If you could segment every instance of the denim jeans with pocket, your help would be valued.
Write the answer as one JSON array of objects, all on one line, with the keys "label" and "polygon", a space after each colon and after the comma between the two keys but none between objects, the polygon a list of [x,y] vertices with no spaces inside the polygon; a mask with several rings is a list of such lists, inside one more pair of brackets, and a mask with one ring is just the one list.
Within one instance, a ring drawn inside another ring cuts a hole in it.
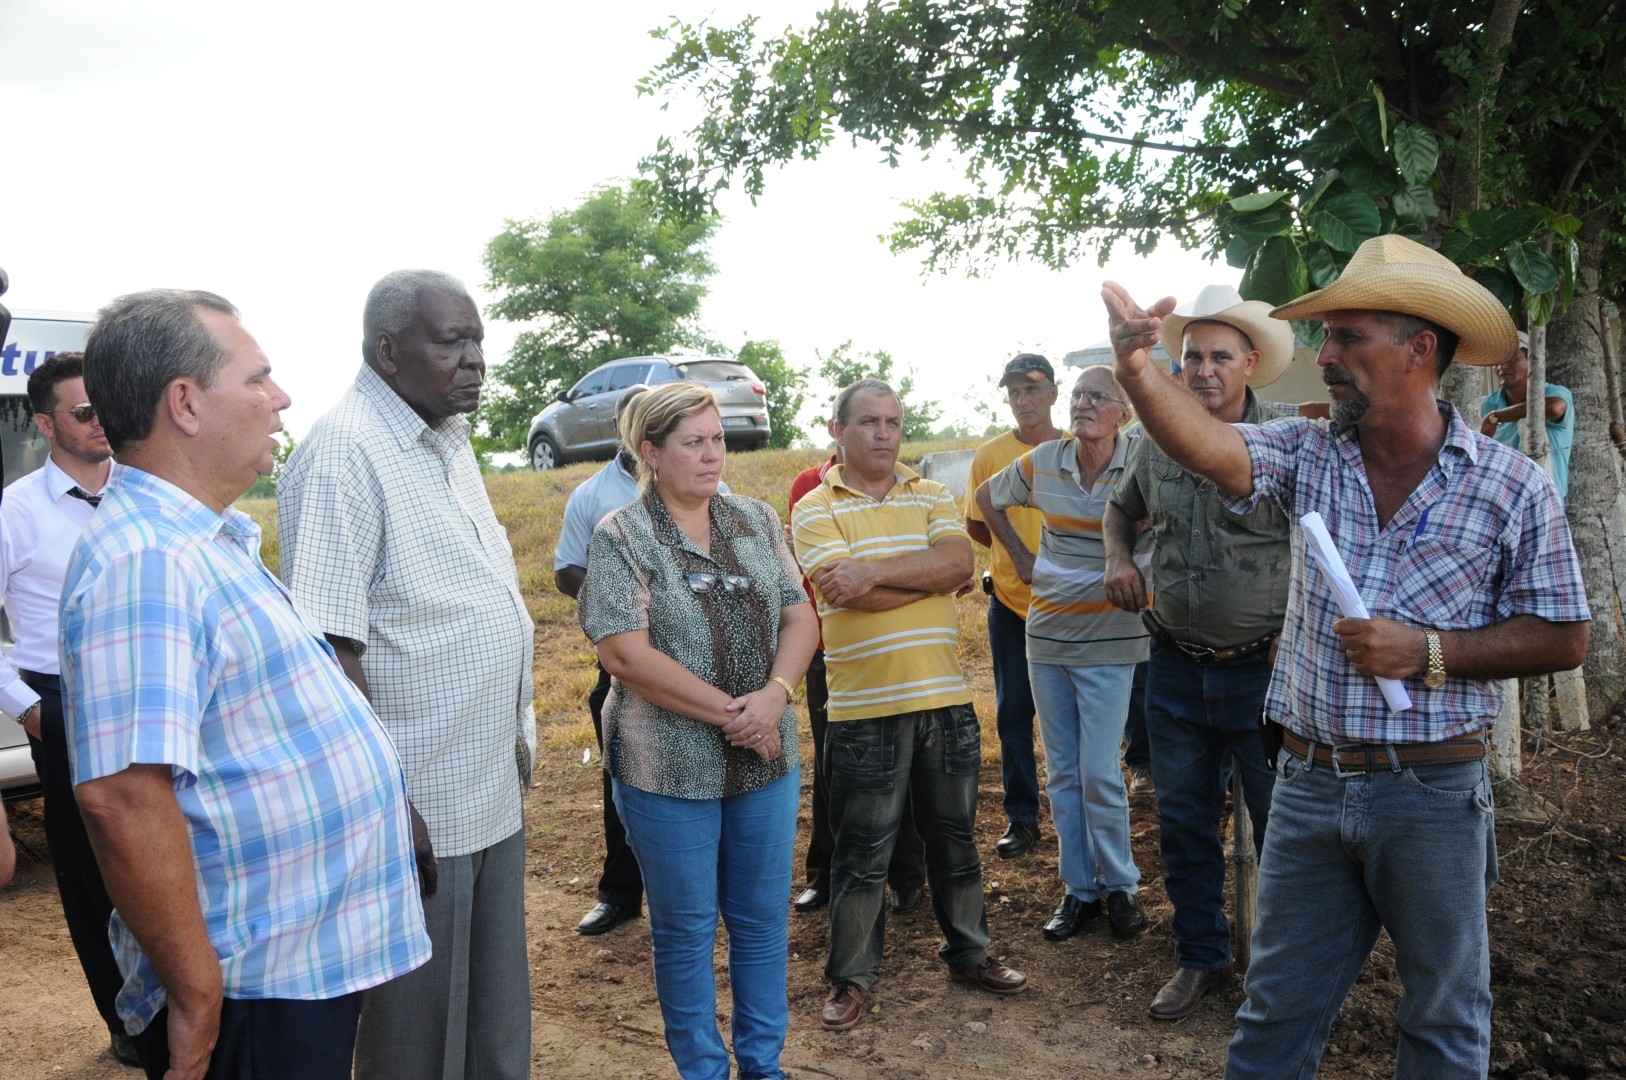
[{"label": "denim jeans with pocket", "polygon": [[1492,788],[1484,760],[1339,775],[1330,764],[1312,765],[1282,750],[1259,875],[1258,911],[1246,988],[1226,1066],[1226,1080],[1301,1080],[1315,1075],[1333,1021],[1376,941],[1380,928],[1389,931],[1403,992],[1397,1011],[1396,1080],[1482,1080],[1489,1068],[1491,1000],[1486,899],[1497,875]]},{"label": "denim jeans with pocket", "polygon": [[654,955],[655,981],[669,1049],[682,1080],[730,1080],[730,1060],[717,1025],[714,953],[719,913],[729,932],[728,974],[733,1000],[731,1033],[741,1076],[777,1077],[789,1020],[787,989],[789,892],[800,787],[800,771],[795,769],[761,789],[718,799],[685,799],[649,793],[614,780],[614,797],[642,871]]},{"label": "denim jeans with pocket", "polygon": [[825,734],[835,849],[831,867],[830,952],[825,974],[832,983],[852,982],[867,990],[874,988],[884,953],[886,877],[906,798],[912,798],[915,822],[925,846],[927,875],[933,909],[946,938],[938,953],[952,971],[969,971],[986,960],[989,937],[984,906],[983,878],[974,829],[981,750],[980,728],[974,709],[968,704],[883,717],[830,723]]}]

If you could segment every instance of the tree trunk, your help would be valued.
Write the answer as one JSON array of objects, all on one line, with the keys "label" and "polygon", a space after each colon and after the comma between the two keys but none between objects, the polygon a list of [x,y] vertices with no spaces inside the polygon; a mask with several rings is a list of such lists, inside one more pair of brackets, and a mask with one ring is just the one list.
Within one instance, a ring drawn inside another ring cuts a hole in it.
[{"label": "tree trunk", "polygon": [[1612,412],[1604,369],[1600,298],[1589,289],[1566,311],[1556,314],[1547,331],[1547,362],[1549,379],[1572,390],[1576,417],[1567,509],[1594,622],[1584,674],[1591,718],[1596,722],[1626,691],[1626,645],[1623,641],[1622,613],[1626,606],[1626,494],[1622,488],[1622,462],[1608,435]]}]

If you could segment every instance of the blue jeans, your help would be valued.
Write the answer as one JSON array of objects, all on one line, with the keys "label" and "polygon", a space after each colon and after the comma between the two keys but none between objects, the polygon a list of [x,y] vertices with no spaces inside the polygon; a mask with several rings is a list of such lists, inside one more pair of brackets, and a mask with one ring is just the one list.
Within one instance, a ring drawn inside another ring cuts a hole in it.
[{"label": "blue jeans", "polygon": [[1492,794],[1485,762],[1455,763],[1337,776],[1329,765],[1312,766],[1283,749],[1260,870],[1257,921],[1245,991],[1225,1069],[1227,1080],[1313,1078],[1332,1023],[1382,929],[1390,933],[1403,992],[1396,1016],[1398,1030],[1396,1080],[1482,1080],[1489,1068],[1491,1002],[1486,900],[1497,875]]},{"label": "blue jeans", "polygon": [[1267,648],[1229,661],[1207,665],[1194,664],[1177,647],[1153,639],[1147,679],[1147,723],[1158,808],[1161,853],[1166,870],[1166,889],[1175,910],[1173,924],[1179,966],[1201,972],[1216,970],[1231,962],[1230,926],[1224,914],[1226,858],[1220,835],[1230,764],[1242,778],[1244,797],[1253,826],[1256,849],[1263,844],[1275,775],[1265,762],[1258,715],[1272,673]]},{"label": "blue jeans", "polygon": [[1114,890],[1135,894],[1140,876],[1131,852],[1128,802],[1119,757],[1135,664],[1070,666],[1030,663],[1029,670],[1046,756],[1048,794],[1059,846],[1059,875],[1069,894],[1089,903]]},{"label": "blue jeans", "polygon": [[852,982],[867,990],[874,988],[884,953],[885,909],[883,902],[887,871],[906,798],[912,798],[915,822],[925,845],[927,877],[934,912],[946,938],[938,953],[952,971],[969,971],[985,961],[989,942],[980,859],[973,837],[981,753],[980,729],[974,709],[968,704],[885,717],[829,723],[825,740],[835,848],[831,869],[830,952],[825,975],[833,983]]},{"label": "blue jeans", "polygon": [[988,637],[993,669],[996,699],[996,729],[1000,743],[1000,754],[1005,813],[1010,822],[1037,824],[1039,811],[1039,793],[1034,738],[1035,705],[1028,677],[1025,618],[1008,608],[995,597],[990,597],[987,617]]},{"label": "blue jeans", "polygon": [[614,797],[642,872],[653,948],[656,987],[670,1053],[683,1080],[730,1080],[730,1061],[716,1022],[716,989],[713,957],[719,912],[728,929],[733,1045],[741,1076],[777,1077],[789,1019],[787,995],[788,906],[800,781],[798,769],[762,789],[721,799],[683,799],[646,792],[615,780]]}]

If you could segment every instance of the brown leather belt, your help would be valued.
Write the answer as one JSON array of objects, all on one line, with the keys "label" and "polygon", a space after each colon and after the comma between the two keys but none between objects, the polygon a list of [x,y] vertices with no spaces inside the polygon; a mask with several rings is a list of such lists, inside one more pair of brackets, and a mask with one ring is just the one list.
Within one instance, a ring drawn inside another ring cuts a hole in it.
[{"label": "brown leather belt", "polygon": [[1325,744],[1308,742],[1291,731],[1283,729],[1282,743],[1287,750],[1314,764],[1331,766],[1339,773],[1360,773],[1416,766],[1482,760],[1487,752],[1486,740],[1477,736],[1466,736],[1439,742],[1386,744],[1352,743],[1331,747]]}]

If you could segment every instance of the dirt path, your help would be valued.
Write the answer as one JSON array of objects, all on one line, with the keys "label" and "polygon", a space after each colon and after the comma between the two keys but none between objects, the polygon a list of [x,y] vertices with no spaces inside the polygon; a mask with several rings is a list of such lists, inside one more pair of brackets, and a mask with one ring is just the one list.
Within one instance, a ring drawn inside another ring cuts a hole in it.
[{"label": "dirt path", "polygon": [[[1046,943],[1037,930],[1058,900],[1053,833],[1035,855],[1010,863],[988,857],[989,919],[996,951],[1031,976],[1031,991],[1010,999],[947,984],[936,951],[940,936],[928,909],[891,921],[878,1011],[850,1033],[826,1034],[818,1026],[827,931],[822,914],[791,916],[790,1031],[784,1064],[797,1080],[957,1080],[980,1077],[1080,1080],[1098,1077],[1208,1078],[1219,1075],[1241,990],[1233,985],[1180,1024],[1155,1024],[1144,1008],[1174,965],[1168,906],[1159,880],[1154,807],[1139,801],[1132,807],[1136,854],[1152,930],[1137,942],[1117,943],[1102,928],[1063,943]],[[1573,737],[1538,757],[1527,776],[1562,816],[1551,828],[1501,829],[1502,881],[1492,896],[1493,977],[1497,996],[1493,1076],[1526,1079],[1626,1076],[1626,842],[1626,771],[1607,733]],[[647,926],[640,920],[594,940],[575,934],[574,923],[592,902],[597,871],[598,776],[575,755],[549,755],[530,800],[529,922],[534,994],[534,1077],[673,1079],[654,995]],[[113,1064],[61,924],[49,865],[23,852],[17,883],[0,893],[0,1072],[8,1080],[65,1077],[129,1080],[138,1074]],[[1380,946],[1334,1029],[1322,1077],[1368,1079],[1392,1073],[1393,1011],[1399,992],[1386,951]],[[978,846],[989,854],[1000,830],[997,766],[984,769]],[[45,851],[36,804],[14,807],[15,833],[27,849]]]}]

